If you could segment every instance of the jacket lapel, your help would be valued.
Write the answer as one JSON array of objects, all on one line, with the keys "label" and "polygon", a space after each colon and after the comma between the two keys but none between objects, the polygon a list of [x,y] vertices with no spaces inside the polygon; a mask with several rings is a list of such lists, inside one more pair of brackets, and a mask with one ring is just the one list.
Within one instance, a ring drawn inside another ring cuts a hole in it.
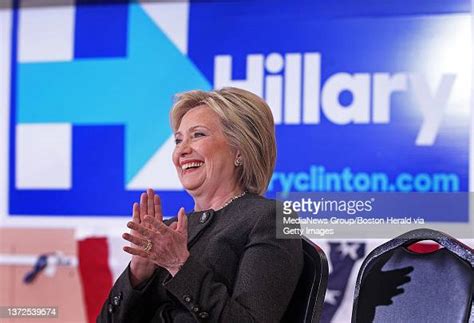
[{"label": "jacket lapel", "polygon": [[188,216],[188,248],[190,248],[196,241],[202,233],[210,224],[213,221],[215,213],[213,210],[208,210],[203,212],[195,212]]}]

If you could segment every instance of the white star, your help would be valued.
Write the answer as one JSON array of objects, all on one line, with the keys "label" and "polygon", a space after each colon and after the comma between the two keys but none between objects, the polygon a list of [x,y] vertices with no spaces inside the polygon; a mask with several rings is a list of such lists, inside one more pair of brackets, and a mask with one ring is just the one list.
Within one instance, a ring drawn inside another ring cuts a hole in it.
[{"label": "white star", "polygon": [[324,302],[335,306],[336,304],[337,306],[337,300],[336,298],[340,296],[341,292],[338,290],[332,290],[328,289],[326,292]]},{"label": "white star", "polygon": [[341,258],[343,259],[347,257],[345,256],[349,256],[352,260],[357,260],[359,257],[357,253],[357,251],[360,246],[360,244],[349,244],[345,242],[341,242],[340,246],[338,247],[338,251],[342,252],[341,253]]}]

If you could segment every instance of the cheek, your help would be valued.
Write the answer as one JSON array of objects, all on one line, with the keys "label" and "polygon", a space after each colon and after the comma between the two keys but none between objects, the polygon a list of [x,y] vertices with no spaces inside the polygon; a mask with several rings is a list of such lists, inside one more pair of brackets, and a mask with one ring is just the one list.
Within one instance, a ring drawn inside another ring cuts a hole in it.
[{"label": "cheek", "polygon": [[176,149],[174,149],[172,155],[172,161],[176,168],[178,165],[178,153],[177,155]]},{"label": "cheek", "polygon": [[230,151],[228,146],[227,143],[223,143],[219,145],[218,145],[207,151],[207,156],[209,156],[209,158],[213,160],[213,164],[215,164],[214,166],[219,168],[220,169],[228,167],[229,165],[233,165],[233,155],[232,151]]}]

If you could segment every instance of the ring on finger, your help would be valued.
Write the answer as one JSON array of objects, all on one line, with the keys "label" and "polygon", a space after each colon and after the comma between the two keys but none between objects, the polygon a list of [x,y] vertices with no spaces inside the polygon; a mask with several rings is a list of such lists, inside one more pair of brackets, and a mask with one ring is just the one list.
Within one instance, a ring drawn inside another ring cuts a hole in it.
[{"label": "ring on finger", "polygon": [[146,242],[146,244],[143,249],[146,253],[149,253],[153,246],[152,242],[150,241],[152,240],[147,239]]}]

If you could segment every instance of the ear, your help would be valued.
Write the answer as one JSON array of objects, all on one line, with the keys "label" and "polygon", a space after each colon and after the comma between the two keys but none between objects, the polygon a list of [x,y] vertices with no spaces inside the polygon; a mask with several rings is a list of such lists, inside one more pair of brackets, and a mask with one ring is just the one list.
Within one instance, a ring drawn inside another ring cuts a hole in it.
[{"label": "ear", "polygon": [[243,163],[241,154],[239,150],[238,149],[235,155],[234,162],[235,167],[239,167],[242,166]]},{"label": "ear", "polygon": [[240,151],[241,150],[236,150],[235,154],[234,158],[235,157],[234,159],[241,159],[242,157]]}]

